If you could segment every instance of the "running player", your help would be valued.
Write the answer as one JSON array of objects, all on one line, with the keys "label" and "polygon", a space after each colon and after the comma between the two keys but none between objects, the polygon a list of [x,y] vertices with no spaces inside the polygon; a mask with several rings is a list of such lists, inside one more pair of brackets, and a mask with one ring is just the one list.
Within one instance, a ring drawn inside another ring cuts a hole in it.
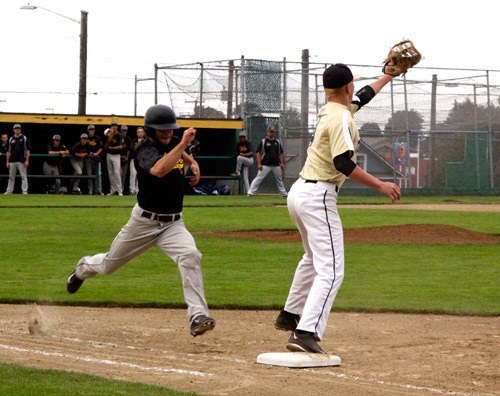
[{"label": "running player", "polygon": [[86,279],[94,277],[98,274],[111,274],[140,254],[155,245],[177,263],[181,275],[185,301],[187,305],[190,322],[190,333],[195,337],[215,328],[215,320],[208,316],[208,308],[205,298],[201,267],[201,255],[190,232],[185,227],[182,214],[184,187],[184,163],[189,163],[193,176],[190,182],[193,186],[199,182],[200,174],[198,163],[184,151],[195,137],[196,130],[192,128],[185,130],[181,139],[173,135],[175,129],[179,129],[174,111],[165,105],[156,105],[148,108],[144,119],[147,137],[137,148],[134,153],[135,166],[138,172],[139,190],[137,197],[138,203],[134,206],[130,219],[113,241],[108,252],[81,258],[76,267],[67,280],[67,289],[69,293],[75,293]]}]

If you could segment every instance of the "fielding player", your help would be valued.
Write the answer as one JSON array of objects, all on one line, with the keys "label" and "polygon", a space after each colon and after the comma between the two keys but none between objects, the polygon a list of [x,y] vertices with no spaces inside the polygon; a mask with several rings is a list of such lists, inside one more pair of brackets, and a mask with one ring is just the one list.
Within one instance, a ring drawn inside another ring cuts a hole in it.
[{"label": "fielding player", "polygon": [[318,123],[312,143],[308,149],[306,161],[298,179],[291,188],[287,202],[290,215],[301,236],[305,252],[297,268],[284,308],[276,319],[275,327],[281,330],[291,330],[292,334],[286,346],[288,350],[325,354],[317,342],[323,338],[331,308],[344,276],[344,251],[342,226],[336,204],[338,191],[347,177],[377,190],[390,198],[394,202],[400,199],[400,188],[393,183],[380,181],[356,165],[356,155],[359,145],[359,133],[352,115],[375,96],[393,77],[385,74],[371,84],[360,89],[353,98],[354,90],[353,76],[350,69],[344,64],[336,64],[327,68],[323,75],[323,83],[328,102],[321,110],[318,116]]},{"label": "fielding player", "polygon": [[157,246],[178,265],[182,280],[184,296],[191,324],[190,331],[193,336],[200,335],[215,327],[215,320],[208,316],[208,308],[205,297],[201,267],[201,255],[190,232],[185,227],[182,216],[184,188],[184,163],[188,163],[193,174],[191,185],[199,183],[200,171],[197,162],[185,152],[195,136],[196,130],[192,128],[185,130],[181,139],[173,135],[173,130],[179,128],[174,112],[170,107],[163,105],[156,105],[148,108],[144,119],[147,137],[135,150],[134,159],[138,175],[139,191],[137,196],[138,202],[133,209],[130,219],[115,238],[108,252],[81,258],[76,268],[70,275],[67,281],[67,291],[74,294],[80,287],[84,280],[100,274],[111,274],[140,254],[153,246]]}]

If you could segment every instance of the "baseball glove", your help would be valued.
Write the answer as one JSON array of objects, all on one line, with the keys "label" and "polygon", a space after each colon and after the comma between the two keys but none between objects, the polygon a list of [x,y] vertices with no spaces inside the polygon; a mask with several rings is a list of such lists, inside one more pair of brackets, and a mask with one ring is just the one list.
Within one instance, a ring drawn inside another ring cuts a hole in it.
[{"label": "baseball glove", "polygon": [[420,62],[422,55],[415,47],[411,40],[405,40],[400,42],[392,47],[383,63],[385,64],[382,69],[383,73],[396,77],[406,73],[411,68]]}]

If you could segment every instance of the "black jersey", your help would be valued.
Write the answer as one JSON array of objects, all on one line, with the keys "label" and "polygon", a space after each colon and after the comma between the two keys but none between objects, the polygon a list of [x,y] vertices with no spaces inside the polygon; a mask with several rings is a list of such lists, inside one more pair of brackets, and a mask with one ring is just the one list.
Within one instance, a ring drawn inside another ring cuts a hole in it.
[{"label": "black jersey", "polygon": [[88,153],[89,151],[89,147],[88,143],[83,144],[80,142],[76,142],[78,143],[74,144],[71,150],[72,153],[75,154],[79,154]]},{"label": "black jersey", "polygon": [[[61,154],[56,156],[48,157],[44,161],[49,165],[53,166],[57,166],[61,164],[62,162],[62,158]],[[52,141],[47,147],[47,151],[65,151],[67,150],[66,146],[61,143],[60,144],[56,146]]]},{"label": "black jersey", "polygon": [[19,137],[13,136],[9,139],[10,162],[26,162],[27,151],[31,151],[31,146],[30,142],[27,137],[21,134]]},{"label": "black jersey", "polygon": [[243,142],[239,142],[237,145],[237,149],[236,147],[237,153],[238,155],[245,154],[246,154],[253,151],[252,150],[251,143],[247,140]]},{"label": "black jersey", "polygon": [[267,138],[262,139],[257,149],[258,152],[261,152],[262,156],[261,161],[262,165],[271,166],[280,166],[280,155],[283,154],[283,149],[278,139],[271,139]]},{"label": "black jersey", "polygon": [[180,141],[179,137],[173,136],[169,144],[165,146],[149,138],[144,139],[142,143],[137,147],[134,153],[134,161],[137,172],[139,191],[137,196],[139,206],[144,209],[153,213],[166,214],[180,213],[182,211],[184,190],[184,164],[181,157],[177,163],[171,171],[162,177],[153,176],[150,172],[151,169],[158,160],[172,150]]},{"label": "black jersey", "polygon": [[[126,136],[122,135],[122,140],[124,147],[120,151],[120,155],[123,157],[127,157],[129,152],[131,152],[132,151],[133,143],[132,139],[128,136]],[[130,157],[127,159],[130,160]]]},{"label": "black jersey", "polygon": [[109,139],[109,134],[107,137],[107,149],[108,147],[107,153],[110,154],[114,155],[118,155],[120,154],[120,150],[110,150],[108,149],[112,147],[114,148],[120,146],[121,148],[123,140],[121,133],[117,132],[113,137],[112,139]]},{"label": "black jersey", "polygon": [[88,140],[88,142],[89,152],[94,153],[98,151],[102,146],[102,142],[99,136],[93,135],[95,136],[90,137],[89,135]]},{"label": "black jersey", "polygon": [[0,144],[0,173],[6,173],[8,172],[4,172],[7,170],[6,165],[6,156],[8,149],[8,140],[5,144],[1,143]]}]

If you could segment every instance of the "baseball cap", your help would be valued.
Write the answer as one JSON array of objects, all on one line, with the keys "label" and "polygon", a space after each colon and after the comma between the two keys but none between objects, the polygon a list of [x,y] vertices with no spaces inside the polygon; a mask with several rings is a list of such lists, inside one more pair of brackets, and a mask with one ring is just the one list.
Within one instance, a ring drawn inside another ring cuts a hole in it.
[{"label": "baseball cap", "polygon": [[95,130],[95,126],[91,124],[89,126],[88,124],[87,130]]},{"label": "baseball cap", "polygon": [[52,138],[54,140],[61,140],[61,136],[58,134],[54,134]]},{"label": "baseball cap", "polygon": [[122,125],[120,129],[123,130],[127,130],[128,132],[128,126],[126,125]]},{"label": "baseball cap", "polygon": [[19,124],[14,124],[13,129],[21,129],[21,125]]},{"label": "baseball cap", "polygon": [[111,123],[112,126],[117,125],[118,125],[117,121],[114,121],[114,119]]},{"label": "baseball cap", "polygon": [[324,88],[328,88],[332,89],[339,88],[349,83],[355,79],[351,71],[347,65],[341,63],[337,63],[330,66],[324,71],[323,76],[323,84]]},{"label": "baseball cap", "polygon": [[271,131],[275,132],[275,127],[272,125],[271,125],[267,127],[267,131]]},{"label": "baseball cap", "polygon": [[240,137],[246,137],[247,135],[245,131],[240,131],[239,136]]},{"label": "baseball cap", "polygon": [[88,134],[84,133],[83,132],[80,136],[80,138],[88,138]]}]

